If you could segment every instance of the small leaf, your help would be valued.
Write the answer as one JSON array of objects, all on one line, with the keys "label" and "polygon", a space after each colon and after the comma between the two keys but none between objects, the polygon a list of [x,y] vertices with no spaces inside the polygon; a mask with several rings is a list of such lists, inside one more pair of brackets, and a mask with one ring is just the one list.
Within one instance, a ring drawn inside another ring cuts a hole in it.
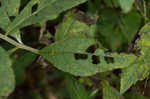
[{"label": "small leaf", "polygon": [[0,46],[0,97],[5,97],[9,95],[14,89],[15,85],[15,79],[13,71],[11,65],[11,60],[10,60],[8,55],[6,51],[2,48]]},{"label": "small leaf", "polygon": [[85,89],[83,85],[76,79],[70,75],[66,75],[66,83],[67,87],[70,97],[70,99],[91,99],[91,98],[88,94],[88,93]]},{"label": "small leaf", "polygon": [[102,81],[103,89],[103,99],[124,99],[115,88],[111,87],[107,81]]},{"label": "small leaf", "polygon": [[147,77],[150,72],[150,68],[145,64],[144,65],[144,61],[143,63],[141,59],[140,61],[135,61],[135,64],[133,64],[127,68],[125,70],[124,68],[122,73],[121,80],[121,84],[120,93],[123,94],[126,90],[130,88],[131,85],[135,84],[138,80],[142,80],[146,77]]},{"label": "small leaf", "polygon": [[128,12],[130,11],[134,2],[134,0],[119,0],[120,5],[123,10],[123,12],[127,13]]}]

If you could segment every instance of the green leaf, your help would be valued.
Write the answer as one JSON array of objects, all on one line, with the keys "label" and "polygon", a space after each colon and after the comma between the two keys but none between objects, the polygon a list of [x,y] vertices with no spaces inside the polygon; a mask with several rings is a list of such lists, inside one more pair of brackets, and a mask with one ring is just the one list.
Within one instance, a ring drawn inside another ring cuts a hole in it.
[{"label": "green leaf", "polygon": [[138,59],[140,60],[135,61],[135,63],[128,67],[129,68],[123,69],[123,70],[121,78],[121,84],[120,93],[123,94],[126,90],[130,88],[131,85],[135,84],[138,80],[142,80],[146,77],[147,77],[150,72],[150,68],[143,62],[142,63],[143,59]]},{"label": "green leaf", "polygon": [[124,13],[125,12],[126,13],[130,11],[134,2],[134,0],[119,0],[120,5]]},{"label": "green leaf", "polygon": [[[13,2],[11,1],[15,1],[13,0],[2,0],[2,7],[0,7],[0,14],[1,12],[0,16],[0,20],[1,18],[0,23],[0,28],[1,28],[6,32],[8,28],[8,27],[11,23],[10,19],[9,18],[9,14],[13,14],[14,13],[16,15],[18,13],[17,8],[18,7],[15,7],[18,5],[19,6],[19,4],[17,4],[16,6],[14,4],[11,5],[11,3],[9,4],[10,1]],[[14,37],[21,43],[21,39],[20,32],[19,30],[16,30],[15,33],[9,34]],[[16,12],[15,12],[12,11],[11,13],[12,8],[14,10],[16,10]],[[16,2],[17,3],[19,3],[19,2],[20,1]],[[9,13],[8,11],[9,9]]]},{"label": "green leaf", "polygon": [[91,99],[91,98],[88,94],[88,93],[85,89],[83,85],[76,79],[70,75],[66,75],[66,80],[65,78],[67,87],[70,97],[70,99]]},{"label": "green leaf", "polygon": [[133,92],[128,92],[130,93],[126,93],[124,96],[127,98],[125,99],[148,99],[150,98],[146,97],[143,95],[139,93]]},{"label": "green leaf", "polygon": [[6,51],[2,48],[0,46],[0,97],[4,97],[9,95],[14,89],[15,85],[15,79],[13,71],[11,65],[11,60],[10,60],[8,55]]},{"label": "green leaf", "polygon": [[138,41],[137,46],[140,50],[140,55],[133,64],[132,64],[128,67],[124,69],[123,70],[121,78],[121,86],[120,93],[124,93],[127,89],[129,89],[131,85],[135,84],[138,80],[142,80],[146,78],[149,75],[150,71],[149,62],[150,64],[150,53],[149,55],[150,51],[150,23],[146,24],[141,30],[140,33],[142,33],[141,36],[140,40]]},{"label": "green leaf", "polygon": [[103,89],[103,99],[124,99],[115,88],[111,87],[107,81],[102,81]]},{"label": "green leaf", "polygon": [[9,17],[8,16],[6,12],[4,7],[1,7],[0,10],[1,15],[0,13],[0,20],[1,18],[0,22],[0,26],[3,30],[7,30],[7,28],[10,23]]},{"label": "green leaf", "polygon": [[[10,34],[11,32],[26,26],[37,23],[42,21],[51,20],[55,19],[60,13],[65,11],[71,8],[87,1],[88,0],[31,0],[27,5],[15,19],[9,26],[7,32],[7,34]],[[37,9],[33,9],[31,8],[36,7],[37,5]]]},{"label": "green leaf", "polygon": [[16,60],[15,59],[12,65],[14,70],[16,80],[16,84],[19,85],[23,83],[24,81],[24,74],[27,67],[29,65],[34,61],[37,55],[34,54],[29,52],[23,52],[23,54],[22,52]]},{"label": "green leaf", "polygon": [[104,2],[108,7],[112,7],[113,8],[114,7],[118,7],[119,5],[117,0],[104,0]]},{"label": "green leaf", "polygon": [[87,51],[90,47],[96,44],[98,46],[100,45],[98,41],[97,41],[93,38],[87,35],[90,29],[91,28],[84,23],[83,23],[77,20],[73,17],[72,18],[72,14],[68,14],[66,17],[66,18],[62,24],[57,30],[57,32],[55,38],[56,42],[40,50],[40,54],[51,62],[59,69],[65,72],[68,72],[74,75],[81,76],[89,76],[97,73],[98,72],[102,72],[111,70],[119,68],[125,68],[135,60],[136,56],[132,54],[127,55],[123,54],[120,55],[116,53],[107,53],[102,49],[98,48],[95,52],[92,53]]},{"label": "green leaf", "polygon": [[[0,23],[0,27],[2,27],[5,31],[7,35],[10,35],[14,37],[21,43],[21,39],[19,29],[23,27],[37,23],[43,21],[52,20],[56,18],[60,13],[65,11],[71,8],[87,1],[88,0],[30,0],[30,1],[20,13],[21,14],[18,14],[20,5],[20,0],[2,0],[2,7],[0,9],[0,14],[1,12],[0,18],[4,20],[1,20]],[[16,16],[12,23],[10,21],[9,16]],[[37,10],[36,8],[33,8],[37,6]]]},{"label": "green leaf", "polygon": [[8,16],[14,16],[18,15],[19,11],[20,4],[20,0],[1,0],[3,6],[4,4],[5,6],[5,11],[7,12]]},{"label": "green leaf", "polygon": [[[128,47],[131,42],[134,38],[140,26],[141,21],[141,17],[138,12],[134,11],[131,12],[125,15],[120,13],[121,12],[116,13],[116,12],[110,9],[104,9],[100,12],[102,13],[98,16],[100,17],[97,24],[97,28],[98,32],[96,36],[101,42],[104,46],[112,50],[113,51],[117,51],[121,52],[127,50]],[[110,15],[111,13],[111,17]]]}]

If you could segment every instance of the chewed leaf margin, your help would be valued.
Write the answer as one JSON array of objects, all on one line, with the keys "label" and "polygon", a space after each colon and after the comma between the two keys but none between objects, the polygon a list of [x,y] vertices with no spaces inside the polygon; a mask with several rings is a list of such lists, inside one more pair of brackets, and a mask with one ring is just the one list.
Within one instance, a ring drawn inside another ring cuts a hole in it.
[{"label": "chewed leaf margin", "polygon": [[136,60],[133,64],[129,65],[130,66],[124,69],[123,70],[121,78],[121,82],[120,93],[122,94],[126,91],[134,84],[138,81],[141,80],[145,79],[150,73],[150,65],[149,67],[150,59],[150,53],[149,55],[150,51],[150,23],[146,24],[141,30],[140,33],[141,33],[139,41],[137,42],[137,46],[136,46],[139,50],[140,48],[140,53],[139,51],[140,54]]},{"label": "chewed leaf margin", "polygon": [[[132,54],[127,55],[127,54],[107,53],[102,49],[104,48],[99,48],[101,44],[94,38],[91,38],[88,34],[91,28],[91,27],[82,22],[78,21],[71,13],[67,14],[65,19],[61,25],[57,30],[57,32],[55,36],[56,42],[40,50],[40,54],[44,57],[50,61],[59,69],[65,72],[68,72],[74,75],[79,76],[90,76],[95,74],[99,72],[103,72],[113,70],[113,69],[124,68],[131,64],[136,58],[136,56]],[[99,46],[93,53],[89,52],[87,52],[87,49],[94,44],[98,44]],[[77,55],[84,55],[87,57],[84,59],[76,59],[78,58],[74,56]]]}]

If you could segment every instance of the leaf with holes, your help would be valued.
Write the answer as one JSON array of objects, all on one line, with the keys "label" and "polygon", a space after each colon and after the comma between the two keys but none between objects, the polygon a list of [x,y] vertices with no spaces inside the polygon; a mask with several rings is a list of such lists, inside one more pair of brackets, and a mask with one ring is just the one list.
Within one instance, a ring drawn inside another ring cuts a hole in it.
[{"label": "leaf with holes", "polygon": [[11,67],[11,62],[8,55],[7,54],[7,53],[4,49],[0,47],[0,98],[3,97],[7,96],[11,93],[15,86],[15,79],[13,71]]},{"label": "leaf with holes", "polygon": [[[0,20],[1,18],[0,23],[0,28],[3,29],[4,32],[6,32],[8,28],[8,27],[11,23],[11,17],[14,17],[18,14],[19,10],[20,0],[2,0],[1,3],[2,3],[2,7],[0,7],[0,14],[1,12],[0,16]],[[20,42],[21,42],[21,38],[19,30],[18,29],[14,32],[16,33],[11,33],[10,35],[14,37]]]},{"label": "leaf with holes", "polygon": [[142,28],[140,32],[142,33],[141,37],[137,44],[137,46],[141,51],[140,50],[140,55],[133,64],[132,64],[128,67],[123,70],[121,80],[121,86],[120,93],[124,93],[127,89],[129,89],[131,85],[136,83],[138,80],[142,80],[146,78],[149,75],[150,71],[150,65],[149,67],[150,59],[150,54],[149,56],[150,50],[150,23],[147,24]]},{"label": "leaf with holes", "polygon": [[66,10],[78,5],[87,1],[88,0],[30,0],[30,1],[26,6],[14,20],[9,26],[7,32],[7,34],[10,34],[17,29],[19,29],[26,26],[37,23],[42,21],[51,20],[55,19],[61,12],[66,11]]},{"label": "leaf with holes", "polygon": [[[2,0],[2,7],[0,9],[0,14],[1,12],[0,19],[4,19],[2,20],[0,20],[0,27],[5,31],[7,35],[10,35],[14,37],[20,42],[21,42],[21,39],[19,29],[26,26],[37,23],[43,21],[52,20],[56,18],[60,13],[66,10],[78,5],[87,1],[88,0],[30,0],[28,4],[25,7],[19,14],[20,0]],[[10,19],[13,18],[12,22],[11,23]]]},{"label": "leaf with holes", "polygon": [[[92,75],[98,72],[102,72],[119,68],[123,68],[128,66],[130,64],[135,60],[136,56],[132,55],[133,54],[127,55],[123,55],[125,54],[120,55],[116,53],[107,53],[103,50],[97,47],[101,44],[94,39],[88,35],[88,33],[90,29],[91,28],[84,23],[83,23],[77,20],[76,21],[75,15],[73,18],[72,16],[73,14],[71,13],[69,14],[67,14],[65,19],[61,26],[57,29],[57,32],[55,38],[56,42],[52,44],[49,46],[47,46],[40,51],[40,54],[50,61],[51,62],[59,69],[63,71],[68,72],[74,75],[87,76]],[[89,49],[92,49],[92,51],[90,50],[89,52]]]}]

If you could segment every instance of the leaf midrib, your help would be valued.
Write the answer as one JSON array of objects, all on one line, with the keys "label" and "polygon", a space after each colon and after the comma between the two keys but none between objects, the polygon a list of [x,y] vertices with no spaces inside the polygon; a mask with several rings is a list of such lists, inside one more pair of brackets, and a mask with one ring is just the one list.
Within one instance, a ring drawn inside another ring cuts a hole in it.
[{"label": "leaf midrib", "polygon": [[[18,22],[14,27],[15,28],[10,29],[6,34],[8,34],[14,30],[15,29],[26,20],[40,12],[40,11],[44,9],[56,1],[57,0],[52,0],[50,3],[36,11],[30,15],[23,19]],[[39,2],[37,0],[34,5]],[[33,2],[32,0],[31,2]],[[14,21],[15,23],[15,20]]]}]

